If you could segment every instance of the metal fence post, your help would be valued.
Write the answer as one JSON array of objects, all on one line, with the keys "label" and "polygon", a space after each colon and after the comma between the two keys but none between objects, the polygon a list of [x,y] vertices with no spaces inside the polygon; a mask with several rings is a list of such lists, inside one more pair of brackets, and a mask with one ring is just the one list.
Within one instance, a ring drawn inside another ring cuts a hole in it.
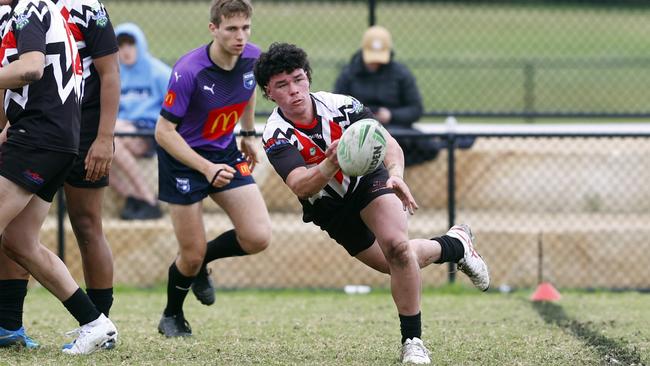
[{"label": "metal fence post", "polygon": [[[452,227],[455,222],[455,155],[456,133],[454,128],[456,121],[454,117],[448,117],[446,123],[448,128],[447,135],[448,168],[448,227]],[[449,268],[448,283],[455,283],[455,277],[456,268],[455,263],[449,262],[448,264]]]},{"label": "metal fence post", "polygon": [[66,209],[65,205],[64,192],[63,188],[59,188],[57,195],[57,233],[58,251],[58,255],[61,260],[65,263],[65,229],[64,224]]},{"label": "metal fence post", "polygon": [[369,27],[375,25],[376,23],[376,1],[374,0],[369,0],[368,3],[369,24]]},{"label": "metal fence post", "polygon": [[524,77],[524,112],[527,116],[526,121],[530,123],[533,122],[533,118],[531,117],[535,112],[535,65],[531,62],[526,62],[523,67]]}]

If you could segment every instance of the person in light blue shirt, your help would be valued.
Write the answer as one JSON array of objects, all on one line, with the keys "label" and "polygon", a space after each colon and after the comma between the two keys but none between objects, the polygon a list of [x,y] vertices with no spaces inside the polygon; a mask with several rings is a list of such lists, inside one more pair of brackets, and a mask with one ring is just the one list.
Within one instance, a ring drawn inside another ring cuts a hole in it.
[{"label": "person in light blue shirt", "polygon": [[[119,48],[121,92],[118,118],[115,129],[117,133],[153,132],[167,88],[167,84],[171,73],[171,68],[150,54],[146,38],[143,32],[135,23],[126,23],[116,26],[115,31]],[[131,137],[115,139],[115,165],[123,172],[124,180],[114,175],[110,182],[114,189],[126,199],[126,204],[120,215],[124,220],[143,219],[154,219],[162,216],[154,192],[144,180],[136,161],[136,157],[153,156],[156,141],[151,137]]]}]

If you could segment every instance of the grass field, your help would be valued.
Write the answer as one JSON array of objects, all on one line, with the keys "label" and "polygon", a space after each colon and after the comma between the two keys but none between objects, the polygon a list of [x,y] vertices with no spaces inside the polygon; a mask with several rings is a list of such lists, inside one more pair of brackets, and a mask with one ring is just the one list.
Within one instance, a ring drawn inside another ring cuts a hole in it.
[{"label": "grass field", "polygon": [[[193,339],[165,339],[155,330],[164,304],[164,291],[159,288],[149,290],[121,289],[117,291],[112,316],[120,331],[120,342],[116,349],[78,358],[62,355],[58,348],[67,340],[62,333],[77,326],[60,304],[43,289],[30,290],[25,307],[26,325],[31,335],[42,343],[42,348],[35,351],[14,348],[0,349],[0,365],[253,365],[397,365],[399,350],[399,326],[394,306],[388,291],[375,291],[368,295],[349,295],[333,291],[235,291],[219,293],[214,307],[201,306],[190,294],[186,304],[186,315],[194,329]],[[425,343],[431,351],[432,365],[650,365],[650,314],[648,310],[648,295],[631,292],[617,293],[566,292],[559,303],[532,303],[527,300],[531,292],[522,291],[509,294],[491,293],[484,294],[457,286],[425,291],[422,302]]]},{"label": "grass field", "polygon": [[[622,7],[478,5],[456,4],[452,2],[378,2],[377,22],[388,27],[393,34],[397,58],[409,65],[416,76],[422,93],[426,110],[480,110],[493,112],[531,109],[541,111],[640,112],[648,110],[646,96],[650,94],[650,43],[646,40],[650,31],[649,8]],[[274,41],[285,41],[298,44],[310,54],[314,70],[313,90],[330,90],[341,67],[359,47],[360,37],[368,22],[366,5],[361,2],[258,2],[255,6],[252,41],[265,49]],[[129,20],[141,25],[148,37],[152,53],[171,64],[183,53],[209,41],[207,29],[209,1],[117,1],[105,0],[115,25]],[[271,104],[259,97],[259,110],[271,110]]]}]

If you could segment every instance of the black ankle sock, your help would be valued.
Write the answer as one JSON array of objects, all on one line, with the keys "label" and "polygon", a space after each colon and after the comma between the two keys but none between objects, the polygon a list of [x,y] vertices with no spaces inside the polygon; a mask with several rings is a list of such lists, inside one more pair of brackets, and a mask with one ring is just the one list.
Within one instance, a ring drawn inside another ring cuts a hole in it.
[{"label": "black ankle sock", "polygon": [[80,326],[91,322],[97,319],[102,314],[97,309],[86,293],[79,287],[76,292],[66,300],[62,302],[63,304],[70,313],[78,322]]},{"label": "black ankle sock", "polygon": [[408,316],[399,314],[400,321],[400,325],[402,338],[401,343],[403,344],[407,339],[411,339],[415,337],[421,338],[421,312],[417,313],[419,314]]},{"label": "black ankle sock", "polygon": [[109,317],[109,313],[113,303],[113,288],[99,289],[93,289],[87,288],[86,292],[91,300],[95,305],[97,309],[107,317]]},{"label": "black ankle sock", "polygon": [[167,304],[163,314],[166,316],[176,315],[183,313],[183,304],[186,296],[194,279],[194,276],[188,277],[181,274],[174,262],[169,269],[169,274],[167,290]]},{"label": "black ankle sock", "polygon": [[433,263],[445,263],[450,262],[455,263],[462,259],[464,255],[464,248],[462,244],[459,239],[454,238],[447,235],[442,236],[431,239],[438,242],[441,246],[441,257]]},{"label": "black ankle sock", "polygon": [[23,325],[22,321],[24,300],[27,293],[28,280],[22,280],[13,279],[9,280],[0,280],[0,327],[1,327],[7,330],[17,330]]},{"label": "black ankle sock", "polygon": [[236,236],[235,229],[223,233],[216,238],[208,242],[204,265],[216,259],[221,258],[237,256],[243,256],[248,254],[241,247]]}]

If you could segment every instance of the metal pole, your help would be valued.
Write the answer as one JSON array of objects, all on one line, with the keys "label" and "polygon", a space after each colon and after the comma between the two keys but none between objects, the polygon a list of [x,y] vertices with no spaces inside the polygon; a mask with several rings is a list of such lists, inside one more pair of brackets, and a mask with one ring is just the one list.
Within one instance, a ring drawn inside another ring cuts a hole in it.
[{"label": "metal pole", "polygon": [[58,255],[61,260],[65,263],[65,230],[64,223],[66,211],[64,195],[64,191],[63,188],[59,188],[57,195],[57,227]]},{"label": "metal pole", "polygon": [[526,119],[526,122],[530,123],[534,122],[534,119],[529,116],[535,112],[535,65],[531,62],[526,62],[523,67],[524,75],[524,112],[529,115]]},{"label": "metal pole", "polygon": [[369,9],[368,7],[369,19],[369,27],[375,25],[376,23],[376,1],[374,0],[369,0],[368,3]]},{"label": "metal pole", "polygon": [[540,232],[538,236],[538,284],[541,284],[543,281],[543,247],[542,232]]},{"label": "metal pole", "polygon": [[[449,131],[447,135],[448,168],[448,227],[452,227],[455,223],[455,156],[454,154],[455,150],[456,136],[454,131]],[[448,280],[450,284],[455,282],[456,267],[455,263],[450,262],[448,263],[449,271]]]}]

